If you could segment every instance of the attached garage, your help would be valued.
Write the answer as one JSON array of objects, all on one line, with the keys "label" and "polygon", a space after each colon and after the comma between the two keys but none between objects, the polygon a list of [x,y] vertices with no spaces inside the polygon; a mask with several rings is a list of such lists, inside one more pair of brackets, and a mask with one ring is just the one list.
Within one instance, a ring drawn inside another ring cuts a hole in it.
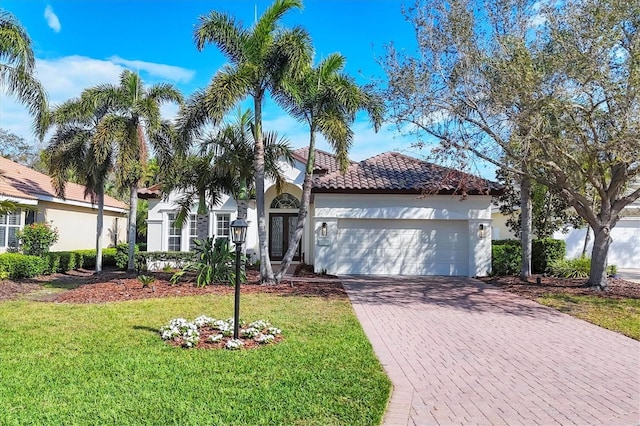
[{"label": "attached garage", "polygon": [[616,265],[619,268],[640,268],[640,218],[635,218],[622,218],[611,231],[612,243],[609,250],[608,263]]},{"label": "attached garage", "polygon": [[336,246],[339,251],[336,272],[340,274],[403,275],[448,275],[467,276],[469,271],[468,244],[468,222],[460,220],[403,220],[381,219],[340,219],[338,225]]},{"label": "attached garage", "polygon": [[495,183],[397,153],[385,153],[361,162],[352,164],[344,174],[337,171],[317,178],[312,189],[314,207],[312,235],[314,269],[319,272],[342,275],[409,275],[484,276],[491,271],[491,197],[500,193],[501,187]]}]

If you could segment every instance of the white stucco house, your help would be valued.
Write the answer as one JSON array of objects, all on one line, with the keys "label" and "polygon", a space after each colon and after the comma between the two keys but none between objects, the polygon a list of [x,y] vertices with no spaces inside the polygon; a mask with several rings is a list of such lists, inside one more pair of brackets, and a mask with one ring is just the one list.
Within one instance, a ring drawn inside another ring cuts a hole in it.
[{"label": "white stucco house", "polygon": [[[59,251],[95,248],[97,215],[97,207],[85,193],[85,187],[74,183],[67,183],[65,199],[58,197],[49,176],[0,156],[0,200],[9,200],[20,208],[6,215],[0,215],[0,254],[16,244],[16,232],[26,225],[36,222],[48,222],[59,231],[59,240],[51,247],[51,251]],[[127,206],[118,200],[105,195],[103,243],[104,248],[126,240],[126,218]]]},{"label": "white stucco house", "polygon": [[[621,218],[611,232],[612,243],[609,250],[607,262],[611,265],[615,265],[619,268],[640,268],[640,200],[637,200],[624,208],[621,213]],[[568,226],[563,232],[557,231],[553,238],[565,240],[567,249],[567,258],[576,258],[582,255],[587,232],[591,233],[586,249],[587,256],[591,255],[593,244],[593,233],[588,226],[578,229]],[[516,237],[506,225],[507,217],[494,206],[492,214],[492,239],[508,239]],[[640,182],[635,182],[628,191],[630,192],[640,187]]]},{"label": "white stucco house", "polygon": [[[344,175],[340,172],[334,155],[317,150],[310,213],[295,261],[313,264],[316,272],[325,271],[330,274],[372,274],[482,276],[490,273],[491,257],[491,196],[501,191],[501,187],[494,183],[397,153],[384,153],[358,163],[353,162]],[[177,193],[162,199],[158,186],[139,190],[139,196],[149,200],[147,251],[187,251],[203,229],[207,236],[224,237],[229,236],[229,224],[236,218],[236,202],[227,195],[199,224],[195,208],[184,228],[174,228]],[[266,211],[268,222],[270,259],[277,264],[287,249],[289,235],[296,223],[307,152],[306,147],[295,151],[295,165],[281,165],[289,183],[280,195],[271,181],[265,184]],[[258,246],[255,203],[248,211],[247,252],[255,257]],[[483,188],[475,185],[482,182]]]}]

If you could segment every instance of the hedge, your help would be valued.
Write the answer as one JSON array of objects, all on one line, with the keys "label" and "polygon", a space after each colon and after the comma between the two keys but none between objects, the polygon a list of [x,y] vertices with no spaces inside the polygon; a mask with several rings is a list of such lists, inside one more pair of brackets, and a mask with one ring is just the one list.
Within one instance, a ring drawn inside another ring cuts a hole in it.
[{"label": "hedge", "polygon": [[[496,240],[492,242],[492,275],[517,275],[521,269],[521,261],[522,257],[520,244],[520,240]],[[547,273],[551,264],[564,258],[566,254],[566,245],[565,241],[548,238],[544,239],[534,239],[532,242],[532,272],[537,274],[542,273]]]},{"label": "hedge", "polygon": [[9,279],[30,278],[43,274],[47,268],[47,260],[38,256],[26,255],[18,253],[4,253],[0,255],[0,271],[4,271]]}]

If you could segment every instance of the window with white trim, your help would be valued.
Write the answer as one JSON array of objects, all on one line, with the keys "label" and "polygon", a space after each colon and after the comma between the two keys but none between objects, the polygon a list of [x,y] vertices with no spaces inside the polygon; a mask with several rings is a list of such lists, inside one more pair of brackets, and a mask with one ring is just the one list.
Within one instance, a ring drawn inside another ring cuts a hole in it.
[{"label": "window with white trim", "polygon": [[195,245],[194,241],[198,238],[198,234],[197,215],[193,214],[189,214],[189,251],[194,251],[195,249]]},{"label": "window with white trim", "polygon": [[168,251],[181,251],[181,244],[182,228],[176,227],[175,222],[177,215],[176,213],[168,213],[167,215],[169,223],[168,232]]},{"label": "window with white trim", "polygon": [[215,237],[218,238],[224,237],[229,238],[230,236],[230,214],[216,214],[216,233]]},{"label": "window with white trim", "polygon": [[21,210],[16,211],[5,215],[0,215],[0,247],[12,247],[17,245],[17,241],[16,234],[20,228],[21,216]]}]

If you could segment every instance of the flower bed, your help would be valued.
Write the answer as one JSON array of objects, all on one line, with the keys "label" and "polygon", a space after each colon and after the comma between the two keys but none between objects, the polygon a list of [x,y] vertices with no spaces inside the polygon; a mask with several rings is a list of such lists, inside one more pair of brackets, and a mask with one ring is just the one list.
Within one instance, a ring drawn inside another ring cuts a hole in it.
[{"label": "flower bed", "polygon": [[186,348],[219,349],[237,350],[253,348],[263,345],[280,342],[283,338],[281,330],[273,326],[265,320],[259,320],[248,324],[241,322],[239,329],[239,339],[233,339],[234,319],[232,318],[226,320],[216,319],[202,315],[190,322],[183,318],[176,318],[171,320],[168,325],[161,327],[159,331],[162,339],[175,346],[180,346]]}]

